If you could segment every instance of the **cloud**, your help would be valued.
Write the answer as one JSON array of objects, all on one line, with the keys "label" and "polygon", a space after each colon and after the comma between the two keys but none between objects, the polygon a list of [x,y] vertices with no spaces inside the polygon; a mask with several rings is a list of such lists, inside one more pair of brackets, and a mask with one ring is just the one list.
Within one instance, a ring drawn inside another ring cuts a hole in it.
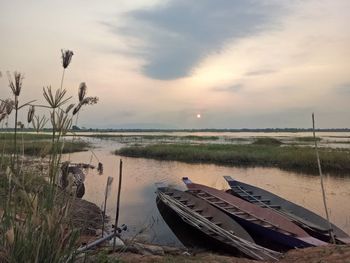
[{"label": "cloud", "polygon": [[270,74],[278,72],[278,70],[266,69],[262,69],[260,70],[250,71],[245,74],[247,76],[258,76],[263,75]]},{"label": "cloud", "polygon": [[243,84],[234,84],[234,85],[226,87],[216,87],[212,89],[213,91],[226,92],[237,92],[241,90],[242,90],[243,86]]},{"label": "cloud", "polygon": [[273,21],[278,16],[280,7],[262,1],[248,0],[201,0],[200,2],[192,0],[172,0],[164,4],[151,9],[128,12],[124,18],[127,23],[123,26],[116,26],[110,23],[105,23],[115,34],[129,37],[134,52],[142,56],[145,61],[142,71],[146,75],[155,79],[175,79],[188,76],[200,61],[211,53],[221,51],[227,42],[235,40],[256,34],[273,26]]}]

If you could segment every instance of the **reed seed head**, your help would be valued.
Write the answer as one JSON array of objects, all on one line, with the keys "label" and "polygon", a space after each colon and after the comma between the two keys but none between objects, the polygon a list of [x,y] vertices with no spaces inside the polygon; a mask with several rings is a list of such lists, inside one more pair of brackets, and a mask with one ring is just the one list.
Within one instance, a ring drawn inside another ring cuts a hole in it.
[{"label": "reed seed head", "polygon": [[6,111],[6,101],[1,101],[0,106],[0,114]]},{"label": "reed seed head", "polygon": [[9,99],[7,99],[6,102],[7,102],[6,105],[6,111],[7,115],[10,115],[13,109],[14,109],[15,103],[13,100]]},{"label": "reed seed head", "polygon": [[74,108],[73,113],[73,115],[77,114],[81,108],[82,104],[80,103]]},{"label": "reed seed head", "polygon": [[67,115],[70,111],[75,105],[76,104],[71,104],[66,108],[65,112]]},{"label": "reed seed head", "polygon": [[79,102],[82,102],[84,99],[87,91],[87,87],[85,82],[82,82],[79,87],[78,98],[79,96]]},{"label": "reed seed head", "polygon": [[4,118],[5,120],[6,115],[7,116],[6,112],[1,112],[0,115],[0,123]]},{"label": "reed seed head", "polygon": [[7,100],[2,100],[0,104],[0,114],[3,113],[7,114],[5,115],[10,115],[14,107],[14,101],[13,101],[10,99],[5,99]]},{"label": "reed seed head", "polygon": [[32,104],[29,108],[27,118],[28,123],[32,122],[34,116],[35,110],[35,106],[33,105]]},{"label": "reed seed head", "polygon": [[98,103],[99,98],[97,97],[87,97],[82,101],[82,105],[93,105]]},{"label": "reed seed head", "polygon": [[73,54],[74,54],[73,51],[67,50],[63,50],[63,49],[61,50],[62,56],[62,65],[65,70],[69,65],[71,61]]},{"label": "reed seed head", "polygon": [[22,74],[18,72],[14,72],[14,81],[12,78],[10,73],[8,72],[7,72],[9,83],[9,85],[12,91],[15,96],[19,96],[22,88],[22,82],[24,77],[23,74]]}]

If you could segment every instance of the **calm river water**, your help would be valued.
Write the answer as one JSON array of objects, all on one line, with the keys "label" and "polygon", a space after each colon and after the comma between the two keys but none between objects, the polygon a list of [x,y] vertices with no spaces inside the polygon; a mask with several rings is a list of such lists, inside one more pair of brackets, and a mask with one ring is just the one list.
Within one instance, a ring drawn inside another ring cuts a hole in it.
[{"label": "calm river water", "polygon": [[[84,199],[93,202],[102,207],[107,176],[115,177],[113,183],[107,206],[107,214],[114,220],[119,168],[119,160],[123,159],[123,176],[119,224],[125,223],[128,227],[128,231],[123,234],[130,238],[136,236],[140,239],[156,243],[170,245],[180,245],[179,241],[167,226],[158,212],[155,201],[155,182],[163,182],[185,190],[181,178],[186,176],[196,182],[220,189],[227,189],[228,185],[223,178],[224,175],[229,175],[243,182],[257,186],[265,189],[303,206],[325,217],[320,189],[320,181],[318,176],[295,173],[273,168],[247,168],[229,167],[207,164],[189,164],[173,161],[159,161],[148,159],[123,157],[115,155],[111,152],[125,145],[113,140],[93,139],[84,137],[84,140],[90,141],[97,147],[92,151],[71,154],[70,159],[74,162],[83,162],[97,165],[98,161],[102,162],[104,167],[104,175],[99,175],[96,170],[89,170],[85,183],[86,191]],[[325,184],[331,221],[350,234],[350,176],[332,176],[326,175]],[[348,134],[342,134],[344,140],[349,140]],[[339,138],[335,134],[326,134],[332,138]],[[207,132],[199,135],[208,136]],[[248,137],[252,134],[244,134]]]}]

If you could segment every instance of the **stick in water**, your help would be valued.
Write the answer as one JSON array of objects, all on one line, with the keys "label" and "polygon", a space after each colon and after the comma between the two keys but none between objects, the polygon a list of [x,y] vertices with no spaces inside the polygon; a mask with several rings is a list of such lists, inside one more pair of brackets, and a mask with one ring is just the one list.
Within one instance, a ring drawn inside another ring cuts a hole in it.
[{"label": "stick in water", "polygon": [[[116,212],[114,228],[114,234],[116,234],[118,226],[119,211],[120,199],[121,190],[122,178],[122,169],[123,163],[121,159],[120,160],[119,178],[118,192],[117,199]],[[114,236],[113,245],[113,251],[115,250],[116,240],[116,236]]]},{"label": "stick in water", "polygon": [[110,191],[110,187],[111,187],[113,181],[113,177],[108,176],[106,185],[105,194],[104,204],[103,215],[102,233],[102,237],[104,237],[104,227],[105,225],[106,213],[107,199]]},{"label": "stick in water", "polygon": [[315,147],[316,154],[318,167],[321,180],[321,185],[323,200],[326,216],[329,226],[329,231],[331,238],[332,243],[336,243],[331,223],[330,223],[327,205],[326,201],[325,188],[324,190],[323,176],[318,150],[316,137],[315,132],[315,122],[314,113],[312,113],[312,114],[313,134]]}]

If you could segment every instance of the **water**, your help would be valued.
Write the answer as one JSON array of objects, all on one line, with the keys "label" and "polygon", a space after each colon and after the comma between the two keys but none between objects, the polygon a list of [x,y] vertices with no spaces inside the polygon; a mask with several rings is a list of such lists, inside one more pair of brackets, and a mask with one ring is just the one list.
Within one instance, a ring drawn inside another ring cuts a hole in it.
[{"label": "water", "polygon": [[[119,224],[125,223],[129,229],[124,235],[131,237],[137,236],[137,238],[156,243],[170,245],[180,245],[180,243],[164,222],[157,209],[155,201],[155,182],[162,182],[172,185],[180,189],[186,189],[180,179],[185,176],[189,177],[192,181],[220,189],[228,189],[228,185],[223,178],[224,175],[229,175],[240,181],[260,187],[305,207],[325,217],[322,199],[319,176],[316,176],[284,171],[276,168],[249,168],[227,167],[209,164],[189,164],[173,161],[160,161],[148,159],[123,157],[114,155],[112,151],[125,145],[113,140],[88,139],[83,140],[90,140],[96,147],[93,155],[90,151],[71,154],[70,159],[75,162],[82,162],[96,164],[99,160],[104,166],[104,174],[99,176],[96,170],[89,170],[85,183],[86,191],[84,199],[93,202],[102,208],[107,177],[111,175],[114,179],[110,195],[108,199],[107,212],[113,222],[114,220],[119,170],[119,160],[123,159],[123,177]],[[326,176],[325,184],[331,221],[350,235],[350,177]]]}]

